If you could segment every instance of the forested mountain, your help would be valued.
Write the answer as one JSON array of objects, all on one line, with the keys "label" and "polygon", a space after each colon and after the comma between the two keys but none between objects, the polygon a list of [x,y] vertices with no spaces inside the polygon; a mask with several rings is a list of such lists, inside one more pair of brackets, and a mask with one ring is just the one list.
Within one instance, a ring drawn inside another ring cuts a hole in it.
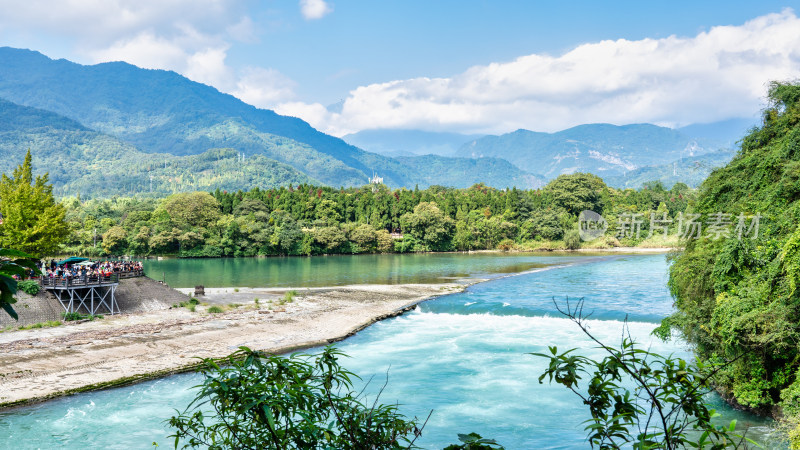
[{"label": "forested mountain", "polygon": [[[306,177],[333,186],[363,185],[373,173],[377,173],[390,186],[428,185],[417,173],[418,162],[409,166],[391,158],[367,152],[316,130],[300,119],[278,115],[273,111],[256,108],[206,85],[191,81],[173,72],[142,69],[126,63],[118,62],[86,66],[63,60],[53,60],[37,52],[0,47],[0,97],[18,104],[42,109],[70,119],[84,128],[82,132],[92,131],[116,138],[118,143],[128,143],[143,153],[158,153],[178,156],[198,155],[214,148],[231,148],[246,155],[251,164],[262,160],[249,158],[257,155],[292,167]],[[467,178],[474,179],[484,172],[479,165],[452,160],[462,168],[472,166],[475,171]],[[7,146],[27,139],[17,133],[15,141],[4,141]],[[297,176],[282,168],[282,175],[292,179]],[[450,178],[460,187],[467,186],[458,178]]]},{"label": "forested mountain", "polygon": [[563,173],[590,172],[602,177],[623,175],[641,167],[667,164],[685,157],[696,156],[716,150],[720,147],[707,138],[704,145],[674,129],[648,124],[637,124],[621,126],[606,124],[587,124],[554,133],[546,133],[521,130],[498,136],[487,136],[467,143],[458,150],[457,155],[465,157],[491,156],[504,158],[525,171],[553,178]]},{"label": "forested mountain", "polygon": [[269,110],[258,109],[209,86],[191,81],[173,72],[143,69],[121,62],[85,66],[64,60],[52,60],[37,52],[10,48],[0,48],[0,96],[16,103],[48,110],[72,119],[91,129],[116,137],[135,146],[145,153],[167,153],[175,155],[199,154],[211,148],[234,148],[248,155],[260,154],[287,164],[323,182],[334,185],[363,183],[372,171],[378,171],[389,182],[398,185],[409,184],[403,167],[390,159],[367,153],[336,138],[317,131],[300,119],[281,116]]},{"label": "forested mountain", "polygon": [[87,197],[142,194],[151,192],[157,195],[196,190],[212,190],[218,188],[225,190],[249,189],[253,186],[278,186],[293,183],[305,183],[315,181],[289,166],[259,155],[240,160],[239,152],[229,149],[207,151],[201,154],[181,157],[164,153],[148,154],[114,137],[93,131],[72,120],[51,112],[19,105],[0,99],[0,169],[1,173],[10,173],[23,159],[28,148],[32,151],[34,169],[37,174],[48,172],[56,195],[80,195]]}]

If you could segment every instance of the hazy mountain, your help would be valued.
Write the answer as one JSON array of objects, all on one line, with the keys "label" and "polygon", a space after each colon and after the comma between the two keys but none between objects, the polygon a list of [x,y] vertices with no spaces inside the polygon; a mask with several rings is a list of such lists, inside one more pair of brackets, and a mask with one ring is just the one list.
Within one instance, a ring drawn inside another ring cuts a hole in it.
[{"label": "hazy mountain", "polygon": [[610,187],[639,189],[646,183],[652,181],[661,181],[666,188],[670,188],[676,183],[681,182],[695,188],[710,174],[713,169],[724,166],[732,159],[736,151],[724,149],[694,157],[688,157],[666,164],[654,166],[645,166],[619,176],[608,176],[603,179]]},{"label": "hazy mountain", "polygon": [[649,124],[637,124],[621,126],[606,124],[587,124],[554,133],[546,133],[521,130],[499,136],[488,136],[466,143],[457,152],[458,156],[471,157],[489,156],[504,158],[526,171],[552,178],[564,173],[591,172],[603,177],[622,175],[641,167],[664,164],[686,157],[699,155],[719,149],[716,144],[710,143],[703,146],[695,139],[691,138],[676,130]]},{"label": "hazy mountain", "polygon": [[445,156],[454,156],[459,148],[465,143],[479,138],[484,135],[476,135],[442,132],[431,132],[419,130],[399,130],[381,129],[379,130],[366,130],[344,136],[342,139],[348,143],[368,151],[388,156],[436,155]]},{"label": "hazy mountain", "polygon": [[9,173],[22,162],[26,151],[32,151],[34,170],[37,175],[48,172],[56,195],[81,195],[85,197],[140,194],[152,192],[160,195],[183,191],[223,189],[228,190],[248,189],[257,186],[277,186],[315,181],[291,167],[257,154],[242,161],[237,151],[229,149],[210,150],[198,155],[179,156],[163,153],[143,153],[135,147],[116,138],[91,130],[72,120],[51,112],[19,105],[0,99],[0,166],[0,172]]},{"label": "hazy mountain", "polygon": [[676,129],[684,135],[695,139],[702,144],[708,147],[731,148],[735,148],[738,141],[753,127],[758,125],[760,119],[756,118],[736,118],[728,120],[710,123],[700,124],[694,124]]},{"label": "hazy mountain", "polygon": [[481,158],[477,159],[444,157],[433,155],[425,155],[413,157],[397,157],[396,159],[413,169],[423,181],[424,185],[432,185],[436,184],[445,186],[466,187],[482,182],[487,185],[499,188],[513,187],[529,189],[542,187],[546,182],[541,176],[533,175],[522,170],[502,158]]}]

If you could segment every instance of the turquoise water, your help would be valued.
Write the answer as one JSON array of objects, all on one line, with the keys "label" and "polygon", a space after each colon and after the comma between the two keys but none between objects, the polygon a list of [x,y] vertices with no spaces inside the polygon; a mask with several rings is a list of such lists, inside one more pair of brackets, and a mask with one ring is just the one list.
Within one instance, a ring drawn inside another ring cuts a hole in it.
[{"label": "turquoise water", "polygon": [[144,265],[147,275],[158,280],[164,278],[170,286],[178,288],[200,286],[212,287],[311,287],[359,284],[441,283],[464,277],[489,277],[504,274],[523,272],[547,264],[574,261],[579,257],[574,255],[481,253],[439,253],[435,254],[397,254],[337,255],[310,257],[228,258],[145,260]]},{"label": "turquoise water", "polygon": [[[659,353],[689,357],[686,347],[679,342],[663,343],[648,336],[659,318],[670,312],[672,301],[665,287],[667,264],[663,255],[634,256],[579,257],[521,275],[500,278],[470,287],[467,291],[427,302],[414,312],[376,324],[338,345],[350,356],[342,364],[367,380],[374,377],[366,392],[376,393],[389,373],[389,383],[380,400],[385,403],[400,402],[401,412],[424,419],[432,408],[434,412],[418,443],[425,448],[438,448],[457,441],[456,433],[474,432],[496,439],[510,449],[587,448],[582,423],[588,416],[578,397],[558,385],[538,384],[538,377],[544,369],[544,360],[526,353],[545,351],[550,344],[563,349],[578,347],[584,354],[600,356],[576,326],[558,315],[551,301],[584,296],[587,311],[593,311],[590,330],[604,342],[619,343],[626,313],[631,336]],[[184,374],[128,387],[79,395],[0,413],[0,448],[150,448],[153,442],[172,447],[163,420],[188,403],[193,395],[189,388],[201,380],[196,374]],[[768,421],[733,411],[711,396],[726,421],[737,418],[741,426],[751,426],[748,436],[768,441]]]}]

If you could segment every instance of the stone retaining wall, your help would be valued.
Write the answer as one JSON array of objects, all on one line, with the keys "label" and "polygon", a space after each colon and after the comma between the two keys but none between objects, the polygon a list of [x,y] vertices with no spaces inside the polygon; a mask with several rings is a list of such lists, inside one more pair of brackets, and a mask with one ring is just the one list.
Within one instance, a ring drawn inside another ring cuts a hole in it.
[{"label": "stone retaining wall", "polygon": [[4,311],[0,310],[0,330],[10,326],[15,327],[50,321],[54,321],[61,320],[64,309],[56,298],[51,294],[43,290],[35,296],[31,296],[23,292],[19,291],[16,296],[17,301],[13,306],[19,317],[19,321],[16,321],[8,315]]}]

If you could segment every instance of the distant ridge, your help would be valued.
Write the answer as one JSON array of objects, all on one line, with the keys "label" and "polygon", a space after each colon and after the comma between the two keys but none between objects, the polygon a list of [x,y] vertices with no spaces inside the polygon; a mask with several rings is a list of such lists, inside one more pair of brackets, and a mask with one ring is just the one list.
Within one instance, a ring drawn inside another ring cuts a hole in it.
[{"label": "distant ridge", "polygon": [[642,167],[666,164],[687,157],[697,156],[731,146],[730,142],[716,141],[712,139],[696,139],[685,135],[678,130],[649,124],[636,124],[620,126],[608,124],[585,124],[554,133],[546,133],[521,130],[498,136],[488,136],[465,143],[456,154],[465,157],[503,157],[524,170],[552,178],[564,173],[591,172],[603,177],[619,176]]}]

